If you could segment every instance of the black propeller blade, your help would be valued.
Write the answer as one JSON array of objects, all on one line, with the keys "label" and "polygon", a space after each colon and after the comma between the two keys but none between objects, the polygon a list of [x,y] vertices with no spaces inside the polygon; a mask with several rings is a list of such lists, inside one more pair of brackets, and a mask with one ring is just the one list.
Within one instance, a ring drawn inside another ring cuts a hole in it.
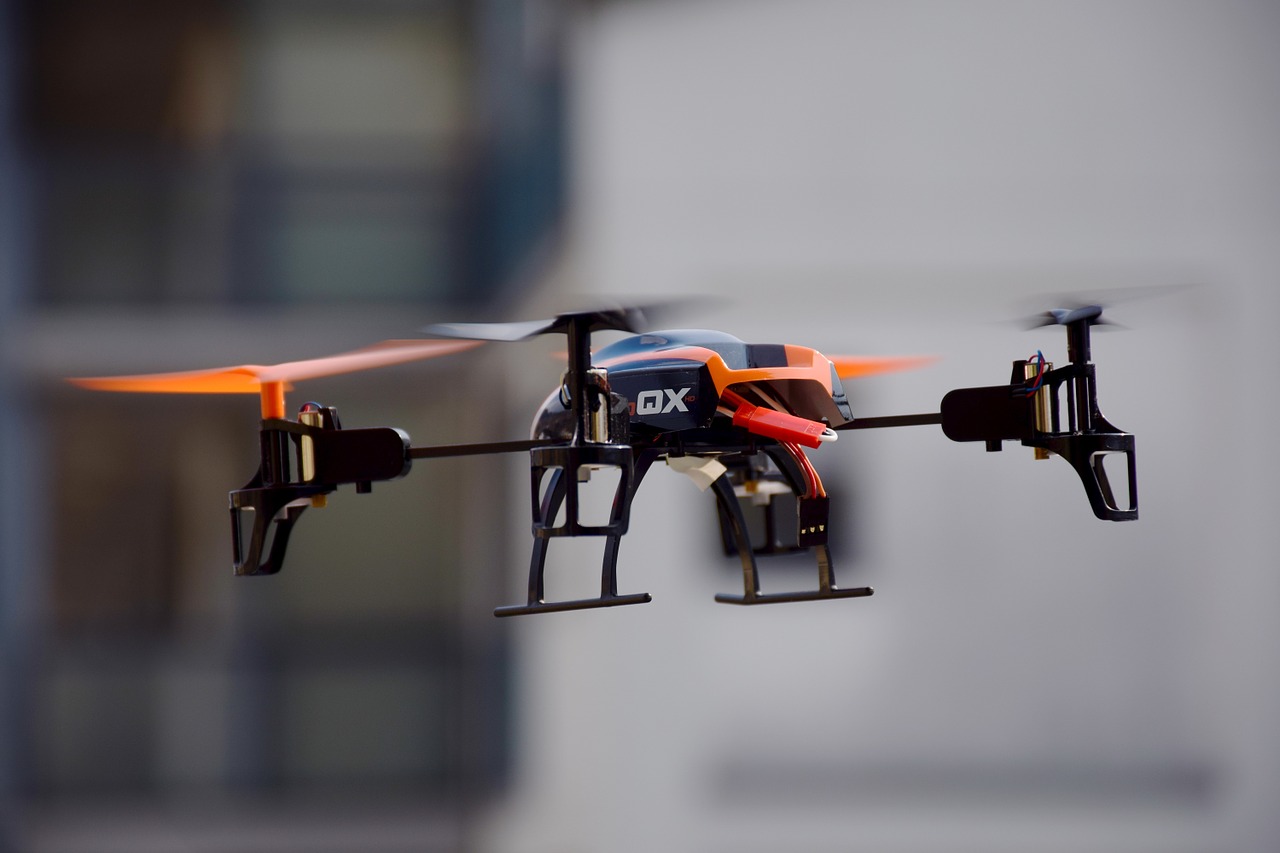
[{"label": "black propeller blade", "polygon": [[1066,325],[1083,320],[1092,325],[1104,324],[1108,322],[1101,318],[1104,306],[1093,304],[1069,308],[1059,308],[1048,310],[1038,316],[1038,322],[1033,322],[1032,326]]},{"label": "black propeller blade", "polygon": [[572,326],[590,332],[605,330],[614,330],[635,333],[643,331],[648,325],[644,309],[637,307],[616,308],[562,313],[551,319],[508,323],[461,323],[439,324],[426,327],[421,331],[434,337],[460,338],[464,339],[513,342],[525,340],[547,333],[567,333]]},{"label": "black propeller blade", "polygon": [[1067,325],[1083,319],[1091,326],[1109,326],[1113,328],[1126,329],[1123,325],[1102,317],[1103,312],[1125,303],[1140,302],[1177,295],[1202,286],[1194,283],[1173,284],[1107,288],[1060,294],[1056,297],[1043,295],[1034,298],[1042,305],[1051,298],[1059,304],[1051,310],[1038,310],[1031,304],[1026,305],[1028,312],[1020,323],[1026,329],[1054,325]]}]

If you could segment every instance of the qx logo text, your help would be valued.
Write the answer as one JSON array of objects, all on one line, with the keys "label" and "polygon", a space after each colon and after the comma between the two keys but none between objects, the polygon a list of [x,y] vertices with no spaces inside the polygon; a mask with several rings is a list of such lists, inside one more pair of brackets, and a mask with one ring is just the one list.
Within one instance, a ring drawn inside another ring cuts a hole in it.
[{"label": "qx logo text", "polygon": [[633,405],[634,413],[643,415],[664,414],[675,411],[687,413],[688,409],[685,403],[685,397],[692,388],[687,387],[679,389],[661,389],[642,391]]}]

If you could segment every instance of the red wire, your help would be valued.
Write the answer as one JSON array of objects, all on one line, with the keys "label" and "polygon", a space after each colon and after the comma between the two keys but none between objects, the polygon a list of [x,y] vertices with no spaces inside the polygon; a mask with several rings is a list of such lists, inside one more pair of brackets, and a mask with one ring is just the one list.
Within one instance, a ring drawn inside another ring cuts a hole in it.
[{"label": "red wire", "polygon": [[784,443],[784,445],[797,461],[805,478],[807,486],[806,496],[813,497],[825,497],[826,493],[819,475],[802,448],[793,443]]},{"label": "red wire", "polygon": [[812,479],[814,486],[814,496],[819,497],[826,497],[826,492],[819,475],[816,469],[808,458],[803,448],[797,447],[797,450],[803,459]]},{"label": "red wire", "polygon": [[786,442],[781,444],[795,460],[805,481],[805,496],[812,494],[813,488],[812,482],[807,470],[801,461],[794,445]]},{"label": "red wire", "polygon": [[808,466],[812,474],[815,483],[817,496],[820,497],[826,497],[827,494],[823,483],[820,476],[815,467],[809,459],[803,448],[798,447]]}]

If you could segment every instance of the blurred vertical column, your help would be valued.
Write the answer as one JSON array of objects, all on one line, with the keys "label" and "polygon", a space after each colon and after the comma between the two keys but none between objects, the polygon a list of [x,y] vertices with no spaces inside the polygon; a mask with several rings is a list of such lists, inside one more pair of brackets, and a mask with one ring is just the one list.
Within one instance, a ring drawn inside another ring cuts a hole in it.
[{"label": "blurred vertical column", "polygon": [[16,369],[15,340],[29,277],[25,209],[26,173],[18,137],[19,40],[15,36],[15,3],[0,3],[0,851],[14,848],[16,807],[26,762],[22,737],[29,652],[35,633],[34,583],[36,559],[32,535],[38,498],[33,499],[34,484],[29,451],[32,433],[22,380]]}]

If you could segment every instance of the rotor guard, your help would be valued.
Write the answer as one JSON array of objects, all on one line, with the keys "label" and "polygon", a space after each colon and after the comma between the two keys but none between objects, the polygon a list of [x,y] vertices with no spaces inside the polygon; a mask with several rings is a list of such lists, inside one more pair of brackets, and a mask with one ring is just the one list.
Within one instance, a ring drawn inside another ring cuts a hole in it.
[{"label": "rotor guard", "polygon": [[[400,478],[410,471],[409,436],[399,429],[386,427],[342,430],[335,409],[307,403],[298,420],[264,419],[260,429],[261,466],[246,487],[229,492],[234,571],[236,575],[266,575],[280,572],[292,529],[307,506],[321,506],[325,496],[344,484],[355,484],[358,494],[371,491],[373,482]],[[245,524],[244,513],[254,514],[251,526]]]},{"label": "rotor guard", "polygon": [[[1053,452],[1065,459],[1077,473],[1083,484],[1095,516],[1103,520],[1122,521],[1137,519],[1137,483],[1135,453],[1135,437],[1130,434],[1115,431],[1065,435],[1054,435],[1028,440],[1025,444]],[[1126,457],[1127,506],[1120,506],[1116,493],[1103,462],[1106,457],[1122,454]]]},{"label": "rotor guard", "polygon": [[[333,490],[320,487],[261,487],[260,473],[244,488],[229,493],[234,572],[238,576],[270,575],[278,573],[282,567],[289,538],[294,525],[314,497],[326,495]],[[243,515],[247,511],[252,513],[252,528],[246,532]]]},{"label": "rotor guard", "polygon": [[[1014,440],[1035,449],[1041,459],[1049,452],[1059,455],[1071,465],[1080,478],[1095,516],[1102,520],[1127,521],[1138,519],[1135,436],[1118,429],[1103,416],[1097,402],[1095,366],[1088,361],[1088,325],[1082,321],[1070,329],[1071,362],[1059,369],[1036,369],[1029,360],[1015,360],[1009,385],[955,389],[947,394],[940,405],[942,431],[954,441],[985,441],[988,451],[999,451],[1004,440]],[[1120,506],[1115,489],[1104,465],[1105,457],[1123,454],[1126,459],[1127,506]]]}]

